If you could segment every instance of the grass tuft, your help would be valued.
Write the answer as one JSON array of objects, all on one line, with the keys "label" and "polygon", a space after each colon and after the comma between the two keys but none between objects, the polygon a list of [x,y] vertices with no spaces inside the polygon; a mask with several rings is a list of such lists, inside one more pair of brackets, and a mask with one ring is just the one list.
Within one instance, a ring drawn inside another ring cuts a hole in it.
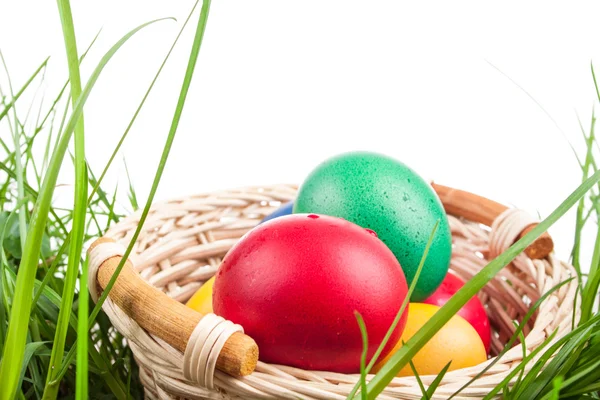
[{"label": "grass tuft", "polygon": [[[95,314],[96,320],[89,318],[86,267],[81,258],[83,243],[103,233],[111,223],[118,222],[121,216],[116,210],[117,192],[102,190],[101,180],[96,180],[86,164],[84,150],[83,107],[103,69],[120,48],[138,31],[162,19],[143,24],[127,34],[103,56],[82,90],[79,75],[79,65],[98,36],[79,59],[75,43],[75,33],[68,0],[58,2],[65,39],[70,76],[70,92],[66,83],[46,110],[43,95],[36,106],[31,103],[23,120],[19,115],[19,100],[36,79],[41,79],[48,60],[44,61],[14,96],[11,84],[9,97],[2,94],[0,85],[0,119],[7,120],[13,139],[12,145],[1,140],[0,163],[0,184],[0,307],[0,399],[73,397],[80,398],[141,398],[141,391],[136,366],[130,350],[102,312]],[[64,157],[72,137],[76,137],[73,158],[76,174],[75,197],[73,208],[54,208],[52,202],[58,173],[64,166]],[[43,136],[43,161],[35,163],[32,150]],[[172,46],[137,111],[137,116],[172,50]],[[88,197],[87,192],[90,182],[95,190]],[[135,119],[134,115],[127,129],[131,128]],[[16,168],[23,158],[22,168]],[[63,106],[64,112],[56,111]]]},{"label": "grass tuft", "polygon": [[597,171],[586,180],[560,205],[545,219],[538,225],[504,252],[493,260],[460,289],[428,322],[397,351],[368,384],[369,399],[374,399],[387,385],[393,378],[450,318],[472,297],[499,272],[502,268],[510,263],[516,256],[524,251],[530,244],[568,211],[574,205],[595,185],[600,181],[600,171]]}]

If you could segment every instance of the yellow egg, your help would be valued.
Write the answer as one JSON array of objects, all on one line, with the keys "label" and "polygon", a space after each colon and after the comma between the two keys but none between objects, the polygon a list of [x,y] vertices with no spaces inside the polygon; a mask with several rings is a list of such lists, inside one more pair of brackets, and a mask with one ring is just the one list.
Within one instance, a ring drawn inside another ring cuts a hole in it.
[{"label": "yellow egg", "polygon": [[[455,315],[430,339],[412,359],[415,368],[419,375],[438,375],[446,364],[451,361],[449,371],[474,366],[486,361],[486,352],[480,337],[474,328],[461,316]],[[400,347],[412,337],[440,308],[433,305],[418,303],[410,303],[409,306],[407,322],[401,338],[392,351],[381,361],[375,365],[374,370],[378,371]],[[413,376],[410,365],[406,365],[396,376]]]},{"label": "yellow egg", "polygon": [[190,298],[186,304],[189,307],[203,314],[213,313],[212,301],[213,285],[214,285],[215,277],[213,276],[201,286],[195,294]]}]

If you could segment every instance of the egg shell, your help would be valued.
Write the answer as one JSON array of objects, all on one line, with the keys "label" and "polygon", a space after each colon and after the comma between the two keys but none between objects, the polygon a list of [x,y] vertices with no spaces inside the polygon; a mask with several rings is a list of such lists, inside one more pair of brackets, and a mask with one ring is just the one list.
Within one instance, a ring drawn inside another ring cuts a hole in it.
[{"label": "egg shell", "polygon": [[[359,373],[362,339],[354,311],[361,313],[367,327],[369,340],[368,357],[372,357],[398,312],[407,294],[407,285],[402,269],[393,254],[383,242],[363,228],[342,219],[328,216],[300,214],[280,217],[259,225],[247,233],[226,255],[216,275],[213,296],[213,306],[216,314],[243,326],[246,333],[256,341],[260,350],[260,360],[271,363],[282,364],[305,369],[350,373]],[[401,334],[407,317],[405,311],[383,354],[387,353]]]},{"label": "egg shell", "polygon": [[[485,347],[486,353],[489,352],[491,340],[491,329],[489,320],[485,309],[477,296],[473,296],[457,313],[473,326],[479,335]],[[450,298],[464,286],[464,281],[453,273],[449,272],[438,289],[429,297],[423,303],[435,305],[440,307],[447,303]]]},{"label": "egg shell", "polygon": [[212,296],[215,277],[213,276],[202,285],[196,292],[188,301],[186,305],[204,315],[213,312],[212,301]]},{"label": "egg shell", "polygon": [[261,222],[261,223],[286,215],[292,214],[294,203],[295,202],[291,201],[284,204],[273,212],[265,217]]},{"label": "egg shell", "polygon": [[447,217],[441,202],[431,186],[414,171],[404,164],[392,158],[375,153],[361,152],[353,152],[339,155],[323,162],[313,170],[300,187],[294,207],[294,213],[315,213],[340,217],[366,228],[374,230],[382,241],[391,249],[401,264],[409,284],[412,282],[424,252],[431,233],[438,220],[439,224],[419,279],[410,301],[421,301],[428,297],[440,285],[448,270],[451,254],[451,235]]},{"label": "egg shell", "polygon": [[[477,332],[466,320],[458,315],[454,315],[419,351],[412,359],[415,368],[419,375],[438,375],[449,361],[450,362],[449,371],[475,366],[485,361],[487,357],[483,344]],[[433,305],[420,303],[410,303],[408,309],[408,316],[407,323],[401,338],[390,353],[374,367],[375,371],[379,371],[392,355],[402,347],[402,343],[405,343],[441,308]],[[396,376],[413,376],[413,371],[408,363]]]}]

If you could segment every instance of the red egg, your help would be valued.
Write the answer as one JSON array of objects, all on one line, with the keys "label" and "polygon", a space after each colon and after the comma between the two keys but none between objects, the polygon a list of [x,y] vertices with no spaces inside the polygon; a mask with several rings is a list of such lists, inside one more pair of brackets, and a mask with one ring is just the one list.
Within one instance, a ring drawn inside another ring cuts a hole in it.
[{"label": "red egg", "polygon": [[[213,306],[215,313],[243,326],[246,333],[257,342],[261,361],[306,369],[350,373],[359,372],[362,343],[361,334],[354,312],[358,310],[365,322],[369,339],[368,360],[372,357],[398,312],[407,294],[407,285],[404,274],[395,256],[381,240],[361,227],[340,218],[310,214],[297,214],[282,217],[263,223],[246,234],[226,255],[216,275],[213,296]],[[386,355],[400,338],[406,322],[406,310],[381,356]]]},{"label": "red egg", "polygon": [[[486,352],[489,352],[490,347],[491,335],[490,323],[486,313],[485,309],[477,296],[473,296],[459,311],[458,314],[470,323],[478,333],[484,345]],[[441,307],[465,284],[459,277],[451,273],[448,273],[439,287],[430,297],[422,302]]]}]

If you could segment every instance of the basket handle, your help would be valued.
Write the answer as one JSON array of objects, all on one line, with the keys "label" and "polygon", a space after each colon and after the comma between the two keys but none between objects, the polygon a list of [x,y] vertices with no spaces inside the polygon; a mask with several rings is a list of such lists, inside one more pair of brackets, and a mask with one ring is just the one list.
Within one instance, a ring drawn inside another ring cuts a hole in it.
[{"label": "basket handle", "polygon": [[[494,221],[499,216],[509,209],[509,207],[486,198],[469,192],[437,184],[432,182],[431,185],[438,195],[447,213],[457,216],[491,227]],[[528,247],[526,248],[525,252],[531,259],[542,259],[548,256],[552,251],[554,246],[553,241],[549,234],[545,232]],[[537,224],[534,223],[526,227],[519,235],[519,239],[533,229]]]},{"label": "basket handle", "polygon": [[[113,302],[144,329],[163,340],[181,352],[185,352],[191,336],[204,315],[188,307],[173,299],[144,281],[134,269],[129,259],[121,271],[110,292],[109,297]],[[258,346],[252,338],[240,332],[236,332],[229,337],[218,356],[215,368],[232,376],[243,376],[251,374],[255,369],[258,359]],[[104,291],[122,258],[118,256],[114,256],[103,262],[98,269],[97,276],[97,282]],[[108,238],[99,238],[90,246],[88,253],[102,243],[115,242]]]}]

